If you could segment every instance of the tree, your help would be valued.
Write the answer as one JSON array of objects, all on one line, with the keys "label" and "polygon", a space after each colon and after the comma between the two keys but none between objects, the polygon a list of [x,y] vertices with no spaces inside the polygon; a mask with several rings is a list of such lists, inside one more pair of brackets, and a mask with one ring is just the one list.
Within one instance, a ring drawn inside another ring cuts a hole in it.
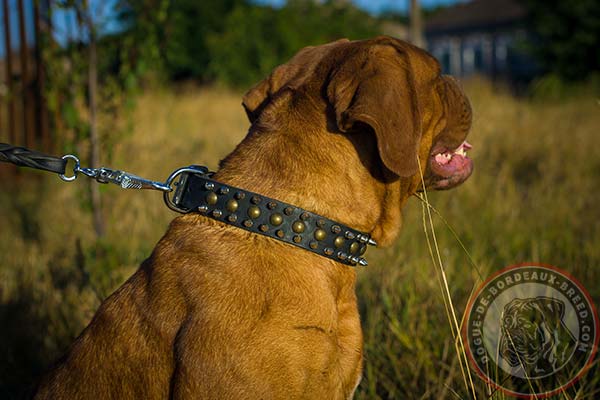
[{"label": "tree", "polygon": [[208,54],[210,58],[208,78],[238,87],[247,87],[263,78],[277,65],[285,62],[302,47],[321,44],[342,38],[358,39],[371,37],[379,33],[377,21],[369,15],[349,4],[332,1],[323,3],[303,0],[292,0],[279,10],[271,7],[243,4],[239,5],[224,19],[222,32],[215,32],[208,37]]},{"label": "tree", "polygon": [[593,73],[600,72],[600,12],[600,2],[596,0],[581,0],[573,1],[551,0],[524,0],[524,4],[529,10],[530,26],[534,34],[532,51],[546,71],[553,73],[567,80],[583,80]]},{"label": "tree", "polygon": [[224,22],[228,14],[237,6],[243,4],[243,0],[180,0],[170,2],[166,24],[164,29],[165,39],[164,55],[167,71],[170,77],[175,79],[186,78],[203,79],[206,75],[206,71],[210,61],[208,39],[211,35],[224,33],[226,28]]}]

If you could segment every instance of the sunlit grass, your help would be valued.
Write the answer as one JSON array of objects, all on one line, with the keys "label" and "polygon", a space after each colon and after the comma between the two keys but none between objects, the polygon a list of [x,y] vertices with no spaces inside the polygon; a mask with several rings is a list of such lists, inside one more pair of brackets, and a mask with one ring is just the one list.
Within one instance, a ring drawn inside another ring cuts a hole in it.
[{"label": "sunlit grass", "polygon": [[[600,300],[600,195],[600,105],[594,96],[571,98],[561,103],[519,100],[482,82],[470,82],[466,87],[474,109],[474,126],[469,140],[475,147],[471,152],[476,166],[472,178],[459,188],[448,192],[428,193],[428,200],[452,227],[470,254],[470,259],[443,221],[432,211],[433,226],[459,323],[470,293],[488,274],[505,266],[528,261],[550,263],[567,270],[584,283],[596,301]],[[24,171],[17,182],[0,182],[0,354],[0,398],[11,398],[23,392],[25,386],[62,352],[92,316],[100,301],[125,279],[150,252],[175,214],[164,206],[160,193],[128,191],[103,186],[107,236],[96,246],[90,216],[80,196],[87,190],[83,179],[71,184],[62,183],[57,177]],[[359,272],[358,294],[365,337],[365,373],[356,398],[361,399],[414,398],[471,398],[465,385],[444,303],[423,230],[421,201],[414,197],[404,210],[404,224],[400,238],[393,247],[369,251],[369,267]],[[201,163],[213,168],[244,136],[248,125],[239,93],[192,87],[176,91],[155,89],[140,96],[132,119],[133,131],[116,140],[103,162],[145,177],[163,180],[176,167]],[[600,386],[593,370],[567,392],[569,398],[593,398]],[[487,398],[485,384],[474,376],[478,398]],[[505,398],[498,392],[492,398]],[[472,266],[478,265],[481,276]]]}]

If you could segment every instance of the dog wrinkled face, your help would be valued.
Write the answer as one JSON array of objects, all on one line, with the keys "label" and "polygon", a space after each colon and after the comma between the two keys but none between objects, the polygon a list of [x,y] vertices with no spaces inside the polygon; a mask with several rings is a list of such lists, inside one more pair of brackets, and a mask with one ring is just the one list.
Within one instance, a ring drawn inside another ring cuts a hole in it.
[{"label": "dog wrinkled face", "polygon": [[466,153],[472,146],[465,140],[471,126],[471,108],[468,100],[455,80],[449,77],[441,75],[439,63],[428,53],[407,43],[386,37],[375,39],[361,49],[359,44],[355,45],[360,51],[351,52],[333,69],[327,89],[328,99],[335,108],[337,124],[341,131],[350,131],[358,123],[362,126],[368,125],[375,134],[380,157],[386,168],[402,178],[408,178],[421,184],[421,171],[427,189],[450,189],[465,181],[472,173],[473,163]]},{"label": "dog wrinkled face", "polygon": [[371,40],[357,41],[342,40],[325,45],[305,48],[296,54],[288,63],[276,68],[270,76],[258,84],[245,95],[243,104],[251,122],[266,118],[284,93],[300,92],[317,103],[323,99],[332,109],[332,124],[342,133],[368,129],[375,136],[380,159],[386,169],[400,178],[411,180],[414,186],[421,186],[420,168],[424,175],[427,189],[448,189],[465,181],[472,172],[473,166],[466,153],[471,147],[465,140],[471,125],[471,111],[468,100],[454,80],[440,74],[440,64],[428,53],[403,41],[389,37],[382,36]]}]

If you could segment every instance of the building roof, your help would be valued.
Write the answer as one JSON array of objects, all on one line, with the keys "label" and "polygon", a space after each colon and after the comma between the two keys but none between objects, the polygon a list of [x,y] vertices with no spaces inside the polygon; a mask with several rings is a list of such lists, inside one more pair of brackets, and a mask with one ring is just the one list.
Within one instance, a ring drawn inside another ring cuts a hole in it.
[{"label": "building roof", "polygon": [[525,7],[520,4],[518,0],[474,0],[464,3],[460,3],[454,6],[444,9],[427,19],[426,24],[426,30],[427,34],[457,31],[479,28],[490,28],[508,25],[522,21],[528,15]]}]

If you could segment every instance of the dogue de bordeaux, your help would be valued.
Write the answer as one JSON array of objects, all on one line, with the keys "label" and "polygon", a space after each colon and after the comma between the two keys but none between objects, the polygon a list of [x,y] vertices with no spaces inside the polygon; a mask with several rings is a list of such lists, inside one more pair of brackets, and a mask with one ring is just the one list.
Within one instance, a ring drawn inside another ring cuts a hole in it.
[{"label": "dogue de bordeaux", "polygon": [[[103,302],[93,319],[64,356],[39,383],[35,399],[350,399],[360,381],[362,366],[362,336],[355,292],[356,268],[304,248],[236,226],[198,211],[175,218],[151,255],[125,283]],[[465,155],[470,146],[465,140],[471,125],[470,103],[454,80],[441,74],[439,63],[427,52],[390,36],[358,41],[341,40],[324,45],[301,49],[289,62],[278,67],[244,96],[243,103],[251,124],[246,138],[222,161],[212,180],[284,202],[367,234],[384,247],[397,237],[402,221],[401,208],[410,196],[421,189],[448,189],[465,181],[472,172],[472,161]]]}]

